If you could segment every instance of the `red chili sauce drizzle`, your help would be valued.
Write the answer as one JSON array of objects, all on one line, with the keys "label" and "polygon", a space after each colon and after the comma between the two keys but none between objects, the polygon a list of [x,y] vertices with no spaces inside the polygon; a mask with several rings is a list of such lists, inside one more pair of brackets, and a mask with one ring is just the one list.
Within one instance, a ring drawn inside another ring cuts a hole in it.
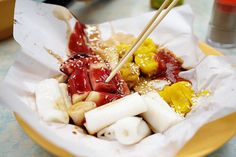
[{"label": "red chili sauce drizzle", "polygon": [[105,81],[108,77],[111,71],[111,70],[106,67],[96,68],[91,68],[90,66],[89,75],[90,79],[93,89],[93,90],[103,92],[115,93],[117,94],[126,95],[130,94],[130,93],[129,89],[127,85],[124,81],[119,74],[116,74],[114,78],[109,82],[105,82]]},{"label": "red chili sauce drizzle", "polygon": [[160,52],[158,52],[156,56],[156,60],[158,63],[158,69],[157,78],[159,79],[168,80],[174,83],[181,81],[186,81],[186,80],[182,78],[178,75],[182,68],[182,62],[181,62],[170,52],[165,52],[165,50],[160,50]]},{"label": "red chili sauce drizzle", "polygon": [[113,101],[123,97],[122,95],[116,94],[105,93],[101,92],[99,98],[99,100],[97,100],[96,105],[98,107]]},{"label": "red chili sauce drizzle", "polygon": [[85,92],[91,91],[91,87],[87,72],[87,68],[85,67],[80,67],[73,71],[73,72],[70,76],[68,80],[68,91],[71,96],[74,94],[81,94]]},{"label": "red chili sauce drizzle", "polygon": [[73,31],[69,38],[68,48],[70,52],[70,55],[73,56],[77,55],[78,54],[92,54],[92,50],[87,46],[87,38],[85,33],[86,25],[83,24],[79,22],[76,22],[74,30],[74,33]]},{"label": "red chili sauce drizzle", "polygon": [[102,92],[117,93],[117,90],[116,85],[114,81],[114,79],[113,79],[109,82],[106,83],[105,81],[108,76],[109,76],[110,70],[106,68],[90,68],[89,72],[89,76],[93,90],[97,91]]},{"label": "red chili sauce drizzle", "polygon": [[105,62],[97,55],[87,54],[79,54],[77,55],[76,55],[70,58],[62,64],[61,65],[60,70],[64,73],[69,76],[74,70],[78,68],[83,67],[89,68],[90,65],[93,64]]}]

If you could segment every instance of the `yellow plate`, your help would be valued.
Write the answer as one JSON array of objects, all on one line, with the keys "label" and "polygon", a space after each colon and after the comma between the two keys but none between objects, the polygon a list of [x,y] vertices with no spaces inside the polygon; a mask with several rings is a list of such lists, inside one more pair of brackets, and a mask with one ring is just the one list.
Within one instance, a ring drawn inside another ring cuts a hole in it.
[{"label": "yellow plate", "polygon": [[[216,150],[224,144],[233,137],[236,133],[236,112],[227,116],[209,123],[200,128],[198,131],[190,141],[186,143],[184,147],[178,152],[177,157],[198,157],[205,156],[210,153]],[[15,114],[16,119],[21,126],[28,135],[37,143],[45,149],[53,154],[57,156],[70,157],[74,156],[73,155],[52,143],[48,141],[38,133],[34,130],[17,115]],[[204,52],[208,55],[222,55],[222,54],[206,44],[200,41],[199,46],[202,50]]]},{"label": "yellow plate", "polygon": [[11,36],[13,31],[13,21],[15,0],[0,0],[0,40],[7,38]]}]

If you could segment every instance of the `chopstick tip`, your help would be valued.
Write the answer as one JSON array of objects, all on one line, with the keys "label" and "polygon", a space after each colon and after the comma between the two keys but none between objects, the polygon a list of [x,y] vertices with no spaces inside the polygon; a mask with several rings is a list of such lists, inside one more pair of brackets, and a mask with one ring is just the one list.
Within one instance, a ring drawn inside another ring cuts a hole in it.
[{"label": "chopstick tip", "polygon": [[110,81],[111,81],[111,80],[113,77],[110,73],[109,77],[104,81],[107,83]]}]

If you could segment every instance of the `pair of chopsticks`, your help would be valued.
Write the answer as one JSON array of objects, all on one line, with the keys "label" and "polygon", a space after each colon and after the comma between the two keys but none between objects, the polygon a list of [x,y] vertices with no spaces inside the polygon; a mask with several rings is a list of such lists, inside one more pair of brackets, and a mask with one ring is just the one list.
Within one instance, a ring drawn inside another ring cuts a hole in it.
[{"label": "pair of chopsticks", "polygon": [[[148,24],[144,29],[139,35],[137,39],[133,45],[130,48],[127,53],[123,56],[121,60],[118,64],[113,70],[110,74],[108,78],[107,77],[106,82],[109,82],[116,74],[122,67],[127,61],[141,45],[145,40],[157,26],[164,18],[169,12],[177,3],[180,0],[173,0],[167,8],[168,9],[164,10],[168,4],[169,4],[170,0],[165,0],[161,6],[154,15],[153,17]],[[163,10],[163,14],[162,12]]]}]

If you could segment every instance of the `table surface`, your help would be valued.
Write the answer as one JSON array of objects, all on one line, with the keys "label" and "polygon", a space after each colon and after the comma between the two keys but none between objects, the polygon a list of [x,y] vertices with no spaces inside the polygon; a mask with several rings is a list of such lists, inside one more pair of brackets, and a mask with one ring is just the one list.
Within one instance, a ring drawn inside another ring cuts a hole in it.
[{"label": "table surface", "polygon": [[[43,149],[28,137],[23,131],[16,121],[11,111],[1,106],[4,104],[0,104],[0,157],[29,157],[27,156],[35,157],[39,156],[42,157],[50,157],[54,155],[52,155]],[[97,23],[129,16],[133,16],[141,14],[145,12],[151,11],[149,0],[100,0],[91,4],[85,4],[81,2],[78,2],[70,7],[73,11],[75,13],[79,15],[81,21],[88,23]],[[195,14],[194,32],[201,40],[205,41],[207,30],[212,8],[213,0],[186,0],[185,2],[191,6]],[[2,80],[6,74],[9,68],[13,63],[17,52],[20,48],[18,44],[12,39],[8,39],[0,42],[0,80]],[[236,153],[236,136],[221,148],[215,152],[209,155],[209,157],[234,157]],[[236,49],[221,49],[220,51],[227,55],[236,55]]]}]

